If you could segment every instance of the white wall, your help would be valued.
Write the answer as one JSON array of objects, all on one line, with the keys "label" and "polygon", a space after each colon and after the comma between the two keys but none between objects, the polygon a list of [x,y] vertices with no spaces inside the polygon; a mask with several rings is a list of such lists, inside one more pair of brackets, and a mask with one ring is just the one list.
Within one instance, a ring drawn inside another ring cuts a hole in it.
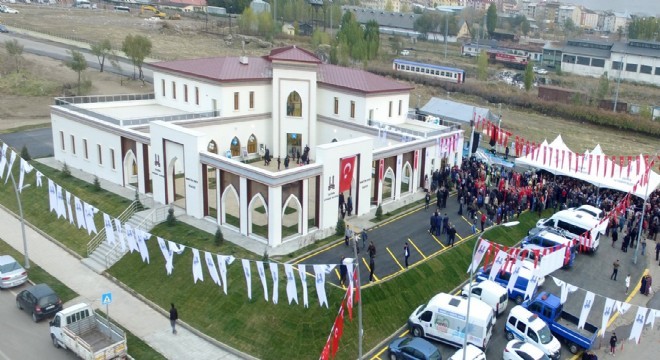
[{"label": "white wall", "polygon": [[[623,69],[621,72],[621,78],[625,80],[650,83],[656,85],[660,85],[660,76],[655,76],[655,68],[660,66],[660,58],[642,57],[642,56],[618,53],[613,52],[611,55],[611,59],[615,61],[621,61],[622,55],[624,64]],[[644,74],[640,72],[641,65],[651,66],[652,70],[651,74]],[[637,64],[637,72],[632,72],[626,71],[626,64]],[[607,74],[611,78],[617,78],[619,75],[619,70],[612,70]]]},{"label": "white wall", "polygon": [[[52,114],[51,118],[54,154],[56,160],[64,162],[71,168],[78,169],[97,176],[102,179],[124,186],[123,179],[121,149],[121,137],[68,119],[61,116]],[[101,144],[101,153],[102,163],[99,165],[98,144]],[[87,139],[87,151],[88,157],[86,160],[83,140]],[[70,135],[74,135],[75,149],[74,155]],[[60,131],[62,131],[64,139],[64,150],[62,150]],[[112,166],[111,149],[114,150],[114,170]]]},{"label": "white wall", "polygon": [[[373,110],[374,115],[373,120],[395,124],[400,124],[406,121],[409,104],[409,94],[389,94],[387,95],[367,96],[365,104],[367,117],[367,121],[369,118],[370,110]],[[392,112],[390,117],[389,109],[390,101],[392,104]],[[399,101],[401,101],[400,114],[399,113]]]},{"label": "white wall", "polygon": [[[218,125],[218,124],[200,127],[195,127],[194,130],[205,134],[205,139],[206,146],[212,139],[217,143],[219,155],[224,155],[226,151],[230,150],[231,141],[234,137],[238,138],[242,147],[247,147],[249,138],[253,133],[257,140],[257,153],[259,149],[259,144],[263,144],[270,148],[270,144],[272,132],[271,118],[268,119],[254,120],[247,122],[240,122]],[[273,152],[271,148],[271,155],[276,156]]]},{"label": "white wall", "polygon": [[[364,113],[364,109],[365,97],[357,93],[345,93],[339,92],[332,88],[319,86],[318,91],[318,114],[329,117],[334,118],[353,123],[365,125],[367,117],[359,115]],[[351,119],[350,112],[350,105],[351,101],[355,101],[355,117]],[[338,97],[338,114],[334,114],[334,98]]]}]

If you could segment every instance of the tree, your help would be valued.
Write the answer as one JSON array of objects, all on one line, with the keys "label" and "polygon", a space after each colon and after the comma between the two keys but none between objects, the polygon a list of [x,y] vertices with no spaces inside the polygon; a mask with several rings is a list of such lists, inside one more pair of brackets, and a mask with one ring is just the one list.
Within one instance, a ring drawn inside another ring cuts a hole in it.
[{"label": "tree", "polygon": [[624,30],[622,26],[619,26],[617,29],[617,37],[618,41],[621,41],[622,38],[624,33]]},{"label": "tree", "polygon": [[78,76],[78,86],[77,84],[78,90],[77,95],[81,95],[81,76],[82,72],[87,68],[87,62],[84,56],[81,52],[74,50],[68,50],[71,56],[71,60],[67,61],[65,65],[74,71],[77,72]]},{"label": "tree", "polygon": [[258,33],[269,41],[271,40],[274,34],[275,26],[272,18],[272,14],[269,12],[261,12],[257,17],[257,21]]},{"label": "tree", "polygon": [[22,56],[23,51],[24,47],[15,39],[11,39],[13,40],[8,40],[4,42],[5,48],[9,56],[14,59],[15,67],[17,73],[20,72]]},{"label": "tree", "polygon": [[574,32],[576,28],[575,24],[571,18],[567,18],[563,24],[565,32],[569,34],[573,33]]},{"label": "tree", "polygon": [[243,12],[241,16],[238,20],[238,27],[241,32],[247,34],[252,34],[258,30],[258,20],[257,16],[252,9],[248,7]]},{"label": "tree", "polygon": [[389,12],[393,12],[394,11],[394,7],[392,2],[391,0],[387,0],[385,4],[385,11]]},{"label": "tree", "polygon": [[498,16],[497,15],[497,8],[495,4],[496,3],[491,3],[487,11],[486,25],[488,33],[492,36],[494,33],[496,28]]},{"label": "tree", "polygon": [[392,52],[396,55],[400,53],[403,48],[403,41],[401,37],[399,36],[391,36],[389,39],[390,45]]},{"label": "tree", "polygon": [[[139,79],[143,80],[143,70],[142,68],[145,58],[151,54],[152,44],[150,40],[144,36],[140,35],[132,35],[127,35],[122,44],[122,50],[131,60],[134,66],[138,68],[139,72]],[[135,80],[135,70],[133,77]]]},{"label": "tree", "polygon": [[380,38],[379,27],[378,23],[374,20],[370,20],[366,25],[364,33],[364,36],[367,48],[367,59],[371,60],[376,58],[378,54],[380,42]]},{"label": "tree", "polygon": [[484,81],[487,80],[488,74],[488,61],[487,54],[484,50],[478,55],[477,64],[477,74],[478,80]]},{"label": "tree", "polygon": [[329,33],[325,32],[320,29],[315,29],[312,34],[311,41],[311,45],[313,49],[317,49],[320,45],[326,44],[330,44],[330,37]]},{"label": "tree", "polygon": [[634,17],[630,22],[628,26],[628,38],[633,39],[656,41],[660,40],[660,18],[652,17]]},{"label": "tree", "polygon": [[98,61],[100,66],[100,72],[104,72],[104,64],[106,57],[112,54],[112,45],[109,39],[103,39],[100,43],[92,44],[90,49],[93,55],[97,56]]},{"label": "tree", "polygon": [[521,27],[521,31],[524,36],[527,36],[529,32],[531,27],[529,22],[526,17],[525,17],[520,26]]},{"label": "tree", "polygon": [[609,82],[608,73],[606,72],[601,75],[598,86],[596,94],[596,98],[598,101],[602,100],[606,97],[609,92]]},{"label": "tree", "polygon": [[533,62],[530,61],[525,68],[524,75],[524,87],[526,91],[529,91],[532,87],[534,81]]}]

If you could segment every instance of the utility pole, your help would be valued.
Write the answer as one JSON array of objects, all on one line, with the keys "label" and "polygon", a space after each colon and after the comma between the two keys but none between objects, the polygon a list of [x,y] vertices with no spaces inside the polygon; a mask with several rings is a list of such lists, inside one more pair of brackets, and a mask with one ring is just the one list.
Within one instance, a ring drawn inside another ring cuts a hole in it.
[{"label": "utility pole", "polygon": [[359,237],[360,235],[356,234],[354,244],[354,254],[355,258],[354,265],[354,269],[357,273],[357,280],[354,285],[357,289],[357,293],[359,294],[358,305],[358,360],[361,360],[363,355],[362,351],[363,339],[363,332],[362,309],[362,295],[360,281],[360,270],[358,254],[357,249]]},{"label": "utility pole", "polygon": [[617,87],[616,87],[614,103],[613,107],[613,111],[616,112],[619,92],[620,82],[624,64],[624,57],[622,54],[619,68],[619,72],[617,80]]}]

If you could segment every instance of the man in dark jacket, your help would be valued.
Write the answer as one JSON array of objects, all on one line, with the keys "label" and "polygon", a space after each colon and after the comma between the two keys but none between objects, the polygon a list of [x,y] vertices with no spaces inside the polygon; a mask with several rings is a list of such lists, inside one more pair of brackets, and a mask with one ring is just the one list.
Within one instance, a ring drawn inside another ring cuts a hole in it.
[{"label": "man in dark jacket", "polygon": [[172,333],[175,334],[177,333],[176,328],[176,322],[178,319],[178,312],[173,303],[171,303],[171,308],[169,313],[169,317],[172,329]]}]

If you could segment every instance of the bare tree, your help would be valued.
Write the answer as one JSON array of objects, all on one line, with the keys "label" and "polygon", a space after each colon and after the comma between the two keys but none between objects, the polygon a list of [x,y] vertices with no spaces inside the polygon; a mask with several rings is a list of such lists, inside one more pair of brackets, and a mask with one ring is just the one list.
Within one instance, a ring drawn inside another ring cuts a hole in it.
[{"label": "bare tree", "polygon": [[16,39],[11,39],[13,40],[8,40],[4,42],[5,48],[9,56],[14,59],[15,67],[16,72],[19,73],[21,66],[22,55],[24,48]]}]

